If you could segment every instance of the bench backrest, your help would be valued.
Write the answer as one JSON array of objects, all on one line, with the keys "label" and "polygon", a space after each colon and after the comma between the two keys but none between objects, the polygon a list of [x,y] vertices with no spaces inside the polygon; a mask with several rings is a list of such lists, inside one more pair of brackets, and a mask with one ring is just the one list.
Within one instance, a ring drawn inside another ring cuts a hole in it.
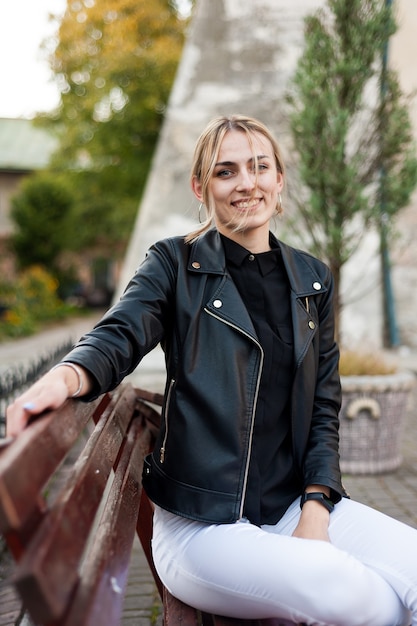
[{"label": "bench backrest", "polygon": [[17,563],[14,582],[32,619],[37,623],[80,626],[86,624],[106,626],[119,623],[123,605],[123,599],[135,531],[140,527],[141,541],[151,565],[150,547],[152,512],[149,501],[141,495],[141,476],[144,457],[152,447],[159,416],[155,408],[143,402],[140,397],[161,405],[162,398],[159,394],[143,393],[127,384],[91,403],[70,400],[57,412],[50,412],[33,422],[22,434],[0,453],[0,529]]},{"label": "bench backrest", "polygon": [[153,508],[140,484],[144,457],[153,447],[160,420],[158,407],[162,406],[163,396],[127,384],[91,403],[70,400],[58,411],[50,412],[35,421],[14,441],[0,451],[0,531],[17,563],[13,580],[25,607],[36,624],[48,626],[120,626],[134,534],[137,532],[164,606],[164,626],[289,626],[289,622],[275,619],[265,620],[244,620],[227,618],[203,613],[173,597],[163,586],[154,567],[151,551]]}]

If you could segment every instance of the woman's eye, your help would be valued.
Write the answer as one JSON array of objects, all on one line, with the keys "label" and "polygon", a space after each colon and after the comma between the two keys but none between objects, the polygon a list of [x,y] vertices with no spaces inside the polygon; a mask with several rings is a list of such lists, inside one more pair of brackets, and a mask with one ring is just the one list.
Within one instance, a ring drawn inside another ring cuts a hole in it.
[{"label": "woman's eye", "polygon": [[256,166],[251,167],[251,173],[254,174],[264,171],[268,169],[268,165],[265,163],[258,163],[258,165]]},{"label": "woman's eye", "polygon": [[233,172],[230,170],[225,169],[217,172],[217,177],[226,177],[232,175]]}]

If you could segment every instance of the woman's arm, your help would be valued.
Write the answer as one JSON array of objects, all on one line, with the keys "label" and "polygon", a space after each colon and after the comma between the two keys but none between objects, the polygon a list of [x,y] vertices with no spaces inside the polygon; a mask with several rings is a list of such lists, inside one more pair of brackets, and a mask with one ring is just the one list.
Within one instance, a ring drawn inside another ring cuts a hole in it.
[{"label": "woman's arm", "polygon": [[132,279],[120,301],[111,308],[93,330],[85,334],[74,348],[64,359],[69,365],[60,364],[51,370],[11,404],[7,410],[7,435],[16,436],[26,425],[31,415],[37,415],[48,409],[57,409],[70,397],[84,397],[88,401],[118,385],[125,376],[131,372],[145,355],[162,340],[170,317],[170,308],[175,280],[175,269],[168,240],[164,240],[152,246],[138,271]]},{"label": "woman's arm", "polygon": [[[316,376],[308,447],[304,461],[305,493],[319,492],[337,502],[341,496],[341,489],[338,445],[338,414],[340,407],[340,382],[338,372],[338,349],[334,339],[333,281],[329,271],[327,277],[328,290],[326,295],[320,299],[317,309],[319,322],[319,341],[315,341],[315,348],[318,352]],[[292,536],[303,538],[329,541],[328,529],[330,513],[320,500],[308,499],[303,503],[299,522]],[[340,485],[336,490],[336,485]]]},{"label": "woman's arm", "polygon": [[345,494],[341,482],[341,475],[339,461],[339,414],[341,402],[341,392],[340,379],[338,371],[339,353],[334,337],[333,281],[330,273],[327,269],[327,276],[323,278],[323,283],[328,286],[327,292],[319,296],[315,301],[318,323],[317,332],[310,348],[313,352],[308,361],[309,369],[304,372],[305,378],[310,377],[310,387],[306,386],[309,390],[308,399],[305,404],[311,412],[310,417],[305,420],[309,421],[308,438],[302,466],[304,481],[304,491],[311,485],[324,485],[330,489],[330,495],[335,504]]}]

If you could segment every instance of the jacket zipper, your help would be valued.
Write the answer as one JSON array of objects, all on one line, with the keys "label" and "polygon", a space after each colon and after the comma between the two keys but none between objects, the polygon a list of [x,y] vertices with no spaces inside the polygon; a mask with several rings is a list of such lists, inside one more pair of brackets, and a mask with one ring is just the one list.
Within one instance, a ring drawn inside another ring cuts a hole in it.
[{"label": "jacket zipper", "polygon": [[227,321],[216,315],[206,308],[204,310],[210,315],[221,322],[236,330],[247,337],[260,348],[261,359],[256,386],[251,421],[251,425],[248,449],[247,454],[242,494],[239,516],[240,520],[243,516],[243,512],[247,486],[250,460],[250,455],[252,447],[254,427],[256,409],[261,377],[264,359],[264,352],[261,344],[250,335],[237,326]]},{"label": "jacket zipper", "polygon": [[164,415],[165,423],[165,432],[161,448],[160,449],[160,463],[163,464],[165,459],[165,455],[167,439],[168,435],[168,411],[170,403],[173,387],[175,383],[175,379],[171,379],[167,395],[165,406],[165,411]]}]

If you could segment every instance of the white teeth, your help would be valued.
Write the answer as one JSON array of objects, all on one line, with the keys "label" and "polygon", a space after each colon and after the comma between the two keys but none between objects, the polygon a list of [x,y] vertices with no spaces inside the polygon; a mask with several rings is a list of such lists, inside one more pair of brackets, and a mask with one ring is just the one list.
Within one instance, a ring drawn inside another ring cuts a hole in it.
[{"label": "white teeth", "polygon": [[259,200],[255,199],[251,201],[238,202],[234,204],[237,208],[244,209],[249,208],[256,205],[259,202],[257,201]]}]

